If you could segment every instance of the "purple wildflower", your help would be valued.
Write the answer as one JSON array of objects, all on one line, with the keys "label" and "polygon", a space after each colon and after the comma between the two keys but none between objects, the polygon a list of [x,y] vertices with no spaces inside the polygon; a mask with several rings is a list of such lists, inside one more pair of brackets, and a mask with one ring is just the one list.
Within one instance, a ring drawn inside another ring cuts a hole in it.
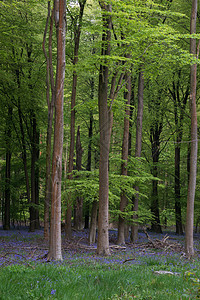
[{"label": "purple wildflower", "polygon": [[54,295],[56,292],[56,288],[54,291],[52,288],[51,293],[51,295]]}]

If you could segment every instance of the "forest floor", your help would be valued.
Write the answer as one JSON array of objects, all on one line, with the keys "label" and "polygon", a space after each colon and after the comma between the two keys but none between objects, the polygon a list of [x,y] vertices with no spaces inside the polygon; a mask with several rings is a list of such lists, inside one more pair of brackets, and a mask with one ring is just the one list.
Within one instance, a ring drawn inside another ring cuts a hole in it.
[{"label": "forest floor", "polygon": [[96,256],[96,244],[89,246],[88,241],[88,230],[73,231],[73,236],[71,240],[65,240],[63,234],[62,250],[63,262],[47,262],[48,244],[43,237],[43,230],[38,230],[32,233],[25,228],[18,230],[3,231],[0,227],[0,300],[15,299],[77,299],[136,299],[196,299],[200,299],[200,234],[195,234],[194,238],[195,256],[191,261],[186,258],[184,252],[184,236],[179,236],[172,232],[166,230],[162,235],[144,231],[139,232],[139,238],[136,244],[128,242],[123,246],[117,245],[117,230],[110,230],[110,245],[111,255],[108,257]]},{"label": "forest floor", "polygon": [[[143,231],[139,232],[137,243],[133,244],[128,242],[123,246],[117,245],[117,230],[109,230],[110,238],[110,243],[111,257],[102,257],[96,255],[97,244],[89,245],[88,242],[88,230],[84,230],[80,231],[72,230],[72,240],[65,240],[64,235],[62,241],[63,259],[65,262],[69,262],[77,258],[77,257],[93,261],[122,264],[124,263],[139,264],[141,259],[143,260],[147,260],[159,258],[165,261],[170,257],[176,259],[180,258],[183,262],[187,261],[184,252],[184,247],[185,237],[182,235],[176,235],[174,232],[166,231],[162,234],[156,234],[152,232]],[[34,232],[29,232],[27,227],[19,230],[16,229],[5,231],[0,227],[0,268],[7,265],[31,262],[45,262],[48,251],[48,244],[43,237],[43,230],[37,230]],[[195,234],[194,239],[195,257],[200,260],[200,234]]]}]

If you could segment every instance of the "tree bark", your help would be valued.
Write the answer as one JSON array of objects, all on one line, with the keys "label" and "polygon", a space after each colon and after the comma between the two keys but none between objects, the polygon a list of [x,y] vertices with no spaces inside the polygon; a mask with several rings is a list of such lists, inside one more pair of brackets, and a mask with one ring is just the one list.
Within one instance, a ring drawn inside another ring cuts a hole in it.
[{"label": "tree bark", "polygon": [[57,58],[56,81],[56,87],[55,110],[54,135],[53,153],[52,170],[52,190],[51,213],[50,240],[48,258],[48,260],[62,260],[61,243],[61,193],[62,171],[62,161],[63,139],[63,106],[64,90],[65,68],[65,42],[66,20],[66,0],[59,0],[59,18],[57,36]]},{"label": "tree bark", "polygon": [[5,230],[9,230],[10,228],[10,204],[11,188],[10,184],[11,174],[11,141],[12,133],[11,129],[12,115],[12,111],[13,111],[12,107],[9,106],[8,109],[8,118],[6,124],[6,162],[5,181],[5,205],[4,210],[3,229]]},{"label": "tree bark", "polygon": [[[76,200],[76,202],[74,210],[74,225],[75,229],[80,230],[82,229],[82,224],[83,206],[83,198],[79,196],[78,196]],[[77,171],[81,171],[82,167],[82,159],[83,151],[80,138],[80,126],[78,126],[76,141],[76,169]],[[78,178],[78,175],[77,176]]]},{"label": "tree bark", "polygon": [[[151,133],[150,137],[151,143],[152,159],[153,161],[152,174],[154,177],[158,177],[158,166],[160,151],[160,136],[162,129],[162,123],[158,123],[158,121],[151,127],[150,131]],[[157,233],[162,233],[162,231],[160,221],[159,211],[158,190],[158,181],[156,180],[152,180],[152,188],[151,207],[151,211],[154,218],[152,221],[151,226],[151,230]]]},{"label": "tree bark", "polygon": [[[127,176],[128,153],[129,137],[129,126],[130,108],[131,88],[131,77],[129,73],[127,73],[124,79],[128,82],[127,83],[126,87],[127,91],[124,96],[124,97],[126,101],[126,107],[124,121],[124,122],[123,142],[122,147],[122,158],[121,175],[126,176]],[[125,219],[121,216],[119,216],[118,227],[118,244],[125,244]],[[126,195],[123,193],[121,194],[120,205],[120,211],[124,212],[128,202]]]},{"label": "tree bark", "polygon": [[[25,136],[23,123],[22,114],[21,108],[20,99],[18,99],[18,112],[20,127],[21,135],[22,153],[22,158],[24,169],[25,176],[26,190],[28,202],[29,205],[31,205],[31,200],[30,187],[28,171],[27,162],[27,154],[26,147]],[[29,208],[29,213],[30,217],[29,221],[29,227],[31,230],[31,225],[33,217],[32,218],[32,213],[30,207]]]},{"label": "tree bark", "polygon": [[[93,120],[94,122],[93,116],[93,112],[91,108],[90,109],[90,123],[88,133],[88,140],[89,138],[88,147],[87,164],[86,169],[87,171],[91,171],[92,157],[92,146],[93,128]],[[85,229],[89,228],[89,224],[90,210],[90,204],[87,202],[85,205]],[[94,98],[94,78],[92,77],[90,81],[91,95],[91,100],[95,99]],[[94,53],[94,50],[91,52]]]},{"label": "tree bark", "polygon": [[[142,145],[142,133],[143,113],[143,99],[144,87],[144,83],[143,70],[140,70],[139,76],[138,89],[138,104],[137,117],[136,136],[136,140],[135,157],[141,157]],[[131,238],[132,242],[136,242],[138,238],[138,224],[136,223],[131,227]],[[136,212],[138,211],[139,199],[139,188],[137,185],[135,188],[137,192],[134,198],[133,199],[133,211]],[[138,217],[136,213],[133,217],[135,223]]]},{"label": "tree bark", "polygon": [[35,177],[35,173],[36,155],[36,141],[35,137],[36,133],[36,119],[34,113],[32,112],[33,113],[32,124],[31,150],[31,201],[30,208],[31,214],[30,226],[29,231],[34,232],[32,231],[35,231],[36,211],[36,206],[35,208],[36,200],[36,192]]},{"label": "tree bark", "polygon": [[[74,152],[75,142],[75,109],[76,99],[77,77],[77,73],[75,69],[73,72],[72,88],[71,103],[71,114],[70,135],[69,159],[68,172],[68,179],[71,180],[73,179],[72,173],[73,169]],[[74,33],[74,51],[73,60],[72,62],[74,66],[76,66],[78,62],[78,57],[80,41],[80,38],[82,26],[82,20],[85,6],[86,0],[82,0],[84,1],[78,1],[79,3],[80,9],[78,17],[76,22],[79,22],[73,25],[75,26]],[[71,238],[71,229],[72,207],[72,202],[70,193],[69,192],[67,202],[67,206],[65,222],[65,234],[66,238]]]},{"label": "tree bark", "polygon": [[98,205],[98,201],[96,201],[94,200],[92,204],[91,219],[90,225],[89,238],[89,243],[90,245],[96,242],[96,237],[97,221],[97,215]]},{"label": "tree bark", "polygon": [[[93,113],[91,109],[90,110],[90,122],[88,134],[89,141],[88,144],[88,154],[87,165],[86,169],[87,171],[91,171],[92,153],[92,146],[93,128]],[[90,210],[90,206],[88,202],[85,205],[85,229],[89,228],[89,224]],[[92,77],[91,90],[91,99],[93,99],[94,95],[94,81]]]},{"label": "tree bark", "polygon": [[181,74],[179,70],[178,75],[179,75],[177,83],[173,82],[173,86],[172,90],[169,89],[171,95],[174,103],[174,112],[175,122],[176,134],[175,155],[175,207],[176,229],[176,233],[179,234],[183,234],[182,218],[181,207],[181,193],[180,172],[180,166],[181,144],[183,132],[183,122],[185,109],[187,101],[189,94],[189,87],[187,88],[185,93],[181,101],[180,97],[180,93],[179,92],[180,88],[179,79]]},{"label": "tree bark", "polygon": [[[53,71],[52,56],[52,37],[53,33],[54,13],[54,8],[52,11],[50,25],[49,36],[48,55],[45,48],[46,38],[48,27],[50,16],[50,1],[48,1],[48,13],[46,23],[43,40],[43,50],[46,60],[46,97],[48,108],[48,116],[46,144],[46,167],[45,186],[45,190],[44,213],[44,236],[45,240],[49,240],[49,211],[51,199],[51,192],[52,188],[51,183],[51,147],[52,133],[53,119],[55,100],[55,88]],[[50,98],[50,86],[51,88],[51,101]]]},{"label": "tree bark", "polygon": [[[109,69],[106,60],[104,65],[100,64],[99,81],[98,97],[99,117],[100,139],[100,150],[99,173],[99,206],[98,229],[97,254],[102,255],[110,255],[109,242],[109,236],[108,232],[109,222],[108,216],[109,198],[108,194],[109,192],[109,174],[108,169],[110,141],[111,131],[111,117],[110,112],[108,106],[108,79],[109,75],[108,73]],[[102,48],[102,56],[109,56],[110,54],[111,28],[112,30],[111,16],[106,13],[111,12],[112,8],[110,4],[105,4],[104,1],[99,1],[101,7],[103,12],[103,23]]]},{"label": "tree bark", "polygon": [[[197,64],[192,64],[190,71],[190,93],[191,115],[191,141],[190,164],[190,171],[188,188],[187,203],[186,226],[186,232],[185,247],[186,255],[190,258],[194,256],[193,237],[194,215],[194,207],[195,193],[196,183],[197,161],[198,140],[197,131],[197,122],[196,99],[196,84],[197,68]],[[190,33],[192,34],[196,33],[196,29],[197,7],[197,0],[193,0],[192,3],[191,21],[190,28]],[[190,53],[196,57],[196,39],[192,38],[190,40]]]}]

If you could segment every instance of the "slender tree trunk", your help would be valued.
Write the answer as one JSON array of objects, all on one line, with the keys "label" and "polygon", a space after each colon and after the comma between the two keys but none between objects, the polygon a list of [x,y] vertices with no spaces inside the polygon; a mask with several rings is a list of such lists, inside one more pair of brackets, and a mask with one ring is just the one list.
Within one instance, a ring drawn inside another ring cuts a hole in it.
[{"label": "slender tree trunk", "polygon": [[[142,133],[143,113],[143,98],[144,86],[144,82],[143,71],[141,70],[139,74],[138,91],[138,102],[137,119],[136,136],[136,140],[135,157],[141,157],[142,145]],[[136,222],[131,228],[131,239],[134,243],[137,241],[138,237],[138,225]],[[137,185],[135,188],[137,192],[134,198],[133,199],[133,211],[136,212],[138,211],[139,199],[139,188]],[[133,217],[135,223],[138,217],[137,214],[134,214]]]},{"label": "slender tree trunk", "polygon": [[[68,179],[71,180],[73,179],[72,173],[73,169],[74,152],[75,142],[75,109],[76,99],[77,77],[77,73],[75,69],[73,72],[72,90],[71,101],[71,116],[70,137],[70,147],[69,154]],[[75,44],[74,45],[74,52],[73,65],[76,66],[78,62],[78,57],[80,41],[80,38],[82,26],[82,20],[85,6],[86,0],[82,0],[84,1],[79,1],[80,9],[79,14],[77,19],[79,24],[75,24],[74,37]],[[65,234],[66,238],[71,238],[71,228],[72,206],[72,202],[70,193],[69,193],[67,201],[67,207],[65,223]]]},{"label": "slender tree trunk", "polygon": [[[121,175],[126,176],[127,176],[127,171],[128,155],[129,135],[129,126],[130,108],[131,88],[131,77],[129,73],[127,73],[125,77],[125,78],[127,82],[127,86],[126,84],[127,91],[124,96],[124,97],[126,101],[126,108],[124,120],[124,131],[123,135],[122,154],[122,160]],[[125,244],[125,219],[121,216],[119,216],[118,227],[118,244]],[[120,212],[124,212],[128,202],[126,195],[123,193],[121,194],[120,205]]]},{"label": "slender tree trunk", "polygon": [[180,147],[178,144],[175,148],[175,209],[176,227],[176,233],[179,234],[183,234],[182,224],[181,207],[180,199],[181,197],[180,190],[181,192],[180,183]]},{"label": "slender tree trunk", "polygon": [[[190,75],[190,93],[191,115],[191,142],[190,165],[190,171],[188,188],[187,203],[186,227],[186,234],[185,247],[186,255],[190,258],[194,255],[193,238],[194,214],[194,207],[195,193],[196,183],[197,161],[198,140],[197,131],[197,122],[196,99],[196,87],[197,65],[195,64],[191,66]],[[197,7],[197,0],[193,0],[192,3],[191,21],[190,28],[190,34],[196,33],[196,29]],[[196,39],[190,38],[190,53],[196,57]]]},{"label": "slender tree trunk", "polygon": [[[89,141],[88,144],[88,152],[87,165],[86,169],[87,171],[91,171],[92,153],[92,146],[93,128],[93,112],[91,108],[90,111],[90,122],[88,134]],[[85,205],[85,229],[89,228],[89,220],[90,206],[88,202]],[[90,82],[91,92],[91,100],[95,99],[94,98],[94,79],[93,76]]]},{"label": "slender tree trunk", "polygon": [[128,156],[131,156],[132,152],[132,133],[134,120],[133,119],[133,113],[134,107],[133,109],[134,105],[135,99],[134,100],[135,96],[134,90],[135,86],[135,78],[134,80],[131,76],[131,91],[130,108],[130,116],[129,120],[130,118],[129,131],[129,135]]},{"label": "slender tree trunk", "polygon": [[[23,123],[22,116],[20,101],[18,103],[18,111],[19,119],[21,134],[22,152],[22,157],[24,169],[25,177],[26,189],[28,202],[29,206],[31,203],[30,188],[29,179],[27,163],[27,154],[26,147],[25,136]],[[32,220],[33,218],[31,209],[29,207],[30,220],[29,227],[31,230],[31,226]]]},{"label": "slender tree trunk", "polygon": [[[108,231],[109,223],[108,213],[109,203],[109,173],[108,169],[109,161],[110,135],[111,137],[111,118],[108,106],[108,79],[109,75],[108,72],[108,67],[105,62],[105,65],[100,65],[99,80],[98,100],[99,112],[100,143],[100,150],[99,173],[99,207],[98,230],[97,254],[102,255],[110,255],[109,242],[109,235]],[[104,1],[99,1],[101,7],[103,11],[103,23],[104,29],[102,37],[102,56],[106,55],[109,56],[110,54],[111,28],[112,30],[111,17],[107,12],[112,12],[111,4],[105,4]]]},{"label": "slender tree trunk", "polygon": [[36,154],[35,140],[36,128],[36,124],[35,115],[33,119],[32,129],[33,129],[31,145],[31,202],[30,207],[31,215],[31,219],[29,231],[33,232],[34,230],[35,232],[35,220],[36,216],[35,211],[35,202],[36,198],[35,173]]},{"label": "slender tree trunk", "polygon": [[[158,166],[160,151],[160,136],[162,129],[162,123],[160,124],[156,123],[151,129],[151,135],[150,137],[151,141],[151,145],[152,157],[153,161],[152,174],[154,177],[158,177]],[[152,180],[152,188],[151,207],[151,211],[154,218],[152,221],[151,227],[152,231],[159,233],[163,233],[162,232],[160,221],[159,210],[158,191],[158,181],[156,180]]]},{"label": "slender tree trunk", "polygon": [[91,219],[90,227],[89,238],[89,243],[90,245],[96,242],[96,237],[97,221],[97,215],[98,205],[98,201],[94,200],[92,204]]},{"label": "slender tree trunk", "polygon": [[39,178],[40,174],[39,169],[39,154],[40,156],[39,141],[40,135],[38,130],[37,128],[36,135],[36,156],[35,173],[35,191],[36,189],[35,196],[35,202],[36,206],[35,219],[35,229],[39,229],[40,227],[39,210],[39,187]]},{"label": "slender tree trunk", "polygon": [[[51,164],[51,147],[52,133],[53,119],[55,100],[55,88],[53,71],[52,58],[52,37],[53,33],[54,13],[55,8],[52,11],[50,25],[49,36],[48,55],[45,48],[46,38],[49,23],[50,15],[50,1],[48,1],[48,13],[46,23],[43,40],[43,50],[46,60],[46,97],[48,108],[48,116],[46,144],[46,169],[45,186],[45,190],[44,213],[44,236],[45,240],[49,240],[49,211],[51,199],[51,193],[52,189],[51,172],[52,167]],[[50,98],[50,85],[51,87],[51,101]]]},{"label": "slender tree trunk", "polygon": [[56,87],[55,110],[54,135],[53,155],[52,168],[52,190],[51,213],[50,240],[49,249],[48,260],[62,260],[61,243],[61,193],[62,171],[62,162],[63,140],[63,106],[64,90],[65,68],[65,42],[66,20],[66,0],[59,0],[59,21],[57,25],[57,58],[56,81]]},{"label": "slender tree trunk", "polygon": [[[75,136],[75,104],[76,94],[77,78],[77,74],[75,70],[73,73],[72,93],[71,100],[71,116],[70,135],[70,139],[69,156],[68,175],[68,179],[71,180],[73,179],[72,173],[73,169],[74,159]],[[72,202],[70,193],[69,192],[67,202],[67,206],[65,222],[65,234],[66,238],[71,238],[71,228],[72,208]]]},{"label": "slender tree trunk", "polygon": [[[187,101],[189,94],[189,89],[188,87],[182,100],[181,102],[180,98],[180,94],[179,92],[180,88],[179,79],[180,75],[180,71],[179,70],[178,75],[179,75],[177,83],[173,82],[173,89],[171,90],[169,89],[170,93],[171,93],[174,104],[174,112],[175,120],[176,134],[175,155],[175,207],[176,229],[176,233],[179,234],[183,234],[182,222],[181,203],[181,193],[180,172],[180,163],[181,145],[183,130],[183,122],[185,109]],[[180,112],[178,114],[178,108]]]},{"label": "slender tree trunk", "polygon": [[12,115],[12,107],[9,106],[8,111],[8,118],[6,126],[6,163],[5,182],[5,201],[3,226],[4,230],[9,230],[10,228],[10,204],[11,188],[10,184],[11,174],[11,139],[12,133],[11,129]]},{"label": "slender tree trunk", "polygon": [[[80,197],[77,197],[75,206],[74,211],[74,225],[75,229],[80,230],[82,229],[82,224],[83,206],[83,198],[79,196]],[[80,138],[80,126],[78,126],[76,141],[76,169],[77,171],[81,171],[82,167],[82,159],[83,151]]]},{"label": "slender tree trunk", "polygon": [[39,152],[39,134],[37,129],[37,125],[35,113],[33,112],[31,113],[32,117],[32,123],[31,152],[31,205],[30,209],[31,211],[32,221],[30,225],[30,231],[34,231],[37,228],[39,228],[39,191],[38,193],[39,185],[39,170],[38,166]]}]

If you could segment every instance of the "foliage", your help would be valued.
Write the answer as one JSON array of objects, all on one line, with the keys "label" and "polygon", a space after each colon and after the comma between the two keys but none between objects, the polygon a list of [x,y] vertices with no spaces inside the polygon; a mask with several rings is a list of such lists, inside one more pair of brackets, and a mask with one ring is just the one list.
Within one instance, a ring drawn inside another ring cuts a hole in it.
[{"label": "foliage", "polygon": [[[189,52],[189,24],[191,5],[190,1],[151,1],[117,0],[113,2],[112,19],[113,24],[111,46],[111,55],[106,58],[106,62],[109,66],[109,88],[114,74],[117,80],[126,69],[132,73],[132,103],[130,107],[134,112],[131,121],[131,152],[128,165],[128,177],[120,176],[123,127],[123,122],[125,111],[124,93],[126,92],[125,81],[122,81],[117,98],[112,102],[113,118],[113,128],[111,142],[109,167],[110,177],[110,186],[109,197],[111,218],[117,218],[120,213],[130,222],[132,218],[132,210],[131,203],[135,193],[134,185],[139,186],[140,194],[139,221],[148,223],[151,219],[150,208],[150,201],[153,179],[158,181],[159,205],[162,225],[168,220],[168,225],[175,225],[174,202],[174,151],[177,133],[174,119],[175,113],[174,101],[170,91],[175,86],[181,103],[189,82],[189,66],[196,61],[199,65],[199,60],[191,56]],[[40,156],[38,164],[40,173],[40,214],[43,219],[45,151],[47,116],[47,108],[45,96],[45,60],[42,51],[42,41],[47,12],[47,1],[22,1],[12,0],[0,2],[0,18],[1,22],[0,37],[0,116],[1,120],[0,129],[0,182],[1,206],[4,211],[4,195],[6,183],[5,177],[6,136],[6,131],[8,127],[12,130],[10,148],[12,156],[11,163],[11,219],[18,221],[28,219],[28,209],[22,151],[26,145],[28,177],[31,178],[31,154],[32,116],[34,112],[37,117],[37,124],[40,135]],[[64,121],[65,165],[68,159],[70,132],[70,106],[72,75],[75,68],[78,76],[77,86],[76,127],[80,125],[82,147],[84,150],[82,162],[83,172],[74,172],[74,180],[70,183],[63,178],[63,186],[62,199],[64,208],[68,194],[72,192],[72,199],[74,203],[77,196],[83,197],[85,205],[98,199],[98,176],[99,142],[98,107],[97,103],[99,66],[105,59],[101,54],[101,38],[103,30],[102,16],[98,1],[88,0],[83,18],[79,54],[79,60],[76,67],[72,64],[74,41],[74,30],[77,19],[78,6],[76,1],[67,1],[66,69]],[[189,105],[187,100],[183,121],[183,133],[181,147],[180,179],[182,215],[184,224],[186,207],[187,181],[187,159],[190,141],[189,130],[190,126]],[[134,160],[139,67],[142,63],[144,70],[145,85],[144,94],[144,110],[142,152],[142,159]],[[163,128],[160,138],[158,170],[158,178],[153,178],[151,172],[153,167],[150,138],[150,129],[162,121]],[[119,209],[120,196],[124,192],[129,200],[129,205],[123,214]],[[91,142],[92,172],[86,172],[89,142]],[[199,219],[199,188],[197,184],[195,208],[195,220]],[[22,142],[19,115],[17,111],[21,108],[24,133],[24,142]],[[53,62],[55,62],[56,48],[56,36],[53,35]],[[93,137],[88,136],[91,114],[93,121]],[[10,106],[13,110],[12,121],[8,119],[8,113]],[[183,108],[179,103],[178,110],[178,119]],[[193,38],[199,39],[199,28]],[[130,58],[126,58],[126,54],[130,54]],[[199,98],[199,89],[196,94]]]},{"label": "foliage", "polygon": [[[193,299],[198,299],[198,295],[194,289],[189,296],[185,292],[193,287],[192,280],[185,280],[183,276],[163,275],[154,275],[151,268],[158,269],[158,266],[154,265],[147,266],[143,265],[124,266],[115,264],[108,267],[108,263],[99,264],[95,263],[82,262],[78,258],[78,264],[69,266],[65,264],[45,264],[37,265],[34,270],[31,267],[15,265],[3,268],[0,273],[1,284],[0,291],[0,295],[2,299],[27,299],[25,298],[34,299],[96,299],[126,299],[169,299],[169,297],[175,299],[188,299],[192,295]],[[184,269],[180,268],[175,269],[184,274]],[[159,265],[159,269],[163,269],[163,265]]]}]

